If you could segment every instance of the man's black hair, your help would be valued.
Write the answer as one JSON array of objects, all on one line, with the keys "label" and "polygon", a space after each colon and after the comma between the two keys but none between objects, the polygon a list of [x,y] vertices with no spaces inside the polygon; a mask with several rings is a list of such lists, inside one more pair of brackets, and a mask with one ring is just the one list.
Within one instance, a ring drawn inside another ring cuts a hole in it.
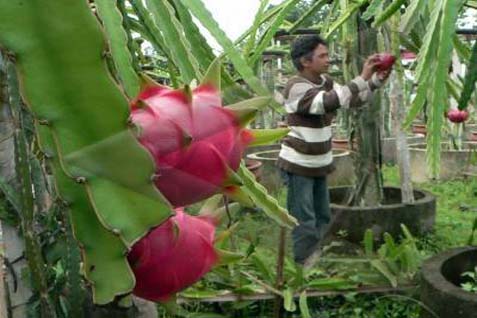
[{"label": "man's black hair", "polygon": [[320,45],[327,46],[327,42],[318,35],[305,35],[307,36],[302,36],[295,40],[292,45],[290,54],[294,65],[296,69],[300,71],[303,70],[303,66],[300,60],[303,56],[307,59],[311,60],[314,50]]}]

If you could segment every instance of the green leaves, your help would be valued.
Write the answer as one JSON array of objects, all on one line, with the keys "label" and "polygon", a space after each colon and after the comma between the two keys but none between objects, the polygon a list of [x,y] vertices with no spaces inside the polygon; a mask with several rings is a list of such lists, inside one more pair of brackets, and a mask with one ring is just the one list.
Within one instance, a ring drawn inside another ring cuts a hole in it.
[{"label": "green leaves", "polygon": [[122,17],[121,13],[116,6],[116,1],[106,0],[95,0],[97,10],[100,17],[106,30],[113,59],[122,85],[126,93],[130,98],[134,98],[139,92],[139,79],[132,65],[132,59],[131,54],[128,49],[128,37],[124,29],[118,26],[122,26]]},{"label": "green leaves", "polygon": [[393,0],[391,4],[377,17],[374,23],[374,27],[378,27],[380,26],[392,16],[396,11],[400,10],[401,6],[407,1],[405,0]]},{"label": "green leaves", "polygon": [[431,175],[435,177],[439,176],[440,164],[441,134],[441,129],[443,122],[443,113],[446,108],[448,101],[446,82],[448,75],[448,68],[451,61],[453,45],[452,38],[458,14],[463,3],[463,0],[456,1],[446,0],[442,3],[441,11],[440,26],[440,32],[438,42],[437,55],[434,55],[435,64],[435,68],[426,71],[433,72],[433,79],[431,82],[432,92],[430,92],[429,104],[431,105],[430,120],[427,124],[427,128],[428,132],[427,137],[428,146],[427,159]]},{"label": "green leaves", "polygon": [[198,62],[192,54],[192,49],[184,36],[184,31],[179,21],[175,16],[173,7],[166,1],[147,0],[146,3],[152,14],[154,22],[163,34],[165,44],[174,53],[170,55],[171,58],[178,67],[185,83],[189,83],[194,79],[199,78]]},{"label": "green leaves", "polygon": [[251,198],[253,202],[263,209],[264,213],[279,224],[288,228],[292,228],[297,225],[297,221],[284,208],[279,205],[277,200],[273,197],[269,195],[264,187],[255,181],[255,178],[251,172],[242,164],[239,169],[238,174],[242,179],[244,186],[240,188]]},{"label": "green leaves", "polygon": [[255,75],[252,69],[247,64],[243,57],[240,54],[233,43],[220,28],[218,24],[214,19],[210,12],[206,8],[204,4],[201,0],[183,0],[183,2],[189,9],[192,13],[212,35],[222,47],[234,65],[237,71],[248,85],[259,95],[267,95],[269,94],[268,90],[264,87],[260,81]]},{"label": "green leaves", "polygon": [[251,130],[252,134],[254,138],[250,146],[255,146],[269,144],[284,137],[289,132],[289,128],[282,128],[280,129],[263,129]]},{"label": "green leaves", "polygon": [[335,21],[329,28],[323,36],[327,39],[334,32],[345,23],[348,22],[350,17],[355,13],[363,6],[367,4],[367,0],[362,0],[357,2],[350,5],[349,6],[346,10],[346,11],[341,14],[338,20]]},{"label": "green leaves", "polygon": [[464,81],[464,85],[459,102],[458,108],[462,110],[466,108],[471,97],[475,90],[475,85],[477,81],[477,40],[473,46],[472,50],[472,54],[469,60],[466,76]]},{"label": "green leaves", "polygon": [[253,65],[262,58],[262,54],[269,45],[279,27],[281,26],[289,12],[295,7],[299,0],[288,0],[284,5],[283,9],[279,12],[273,21],[272,21],[270,26],[262,39],[255,49],[252,57],[250,59],[248,64]]},{"label": "green leaves", "polygon": [[419,16],[423,14],[425,7],[428,2],[427,0],[413,0],[415,1],[411,1],[409,5],[406,9],[405,13],[402,17],[401,21],[400,30],[401,32],[406,34],[410,33],[410,32],[416,23],[417,23]]}]

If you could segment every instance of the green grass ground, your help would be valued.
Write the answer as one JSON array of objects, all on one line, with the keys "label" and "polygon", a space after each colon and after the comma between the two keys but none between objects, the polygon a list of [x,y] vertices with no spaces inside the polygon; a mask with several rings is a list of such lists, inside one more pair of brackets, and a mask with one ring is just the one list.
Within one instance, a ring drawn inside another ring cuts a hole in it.
[{"label": "green grass ground", "polygon": [[[232,216],[232,222],[240,222],[229,248],[237,249],[245,253],[255,251],[253,255],[259,255],[261,270],[256,269],[258,263],[250,258],[240,267],[229,267],[210,274],[196,286],[196,290],[214,290],[219,286],[229,290],[237,287],[230,284],[240,284],[240,291],[247,293],[256,291],[262,287],[243,279],[238,272],[246,271],[273,285],[279,238],[279,227],[267,218],[259,211],[242,212]],[[474,220],[477,216],[477,178],[443,182],[433,182],[415,185],[415,188],[429,191],[437,197],[436,223],[434,232],[424,237],[417,238],[417,245],[423,258],[431,256],[442,250],[467,244]],[[334,297],[308,298],[308,306],[313,318],[409,318],[418,317],[422,307],[415,298],[418,294],[404,296],[380,295],[358,295],[354,293],[349,293],[344,296]],[[270,317],[273,304],[264,301],[237,304],[207,305],[191,304],[185,307],[190,311],[183,317]],[[325,265],[319,263],[314,277],[322,278],[340,276],[340,270],[348,271],[357,265],[337,264]],[[385,185],[400,186],[397,167],[384,167],[383,172]],[[284,188],[275,195],[281,204],[285,205],[286,190]],[[288,263],[285,271],[288,278],[293,275],[294,267]],[[287,255],[291,258],[291,246],[288,232]],[[287,313],[286,317],[301,317],[300,313]],[[214,312],[211,316],[201,316],[205,312]],[[386,278],[381,281],[386,285]],[[196,315],[190,316],[191,310]],[[357,266],[356,273],[361,270]]]}]

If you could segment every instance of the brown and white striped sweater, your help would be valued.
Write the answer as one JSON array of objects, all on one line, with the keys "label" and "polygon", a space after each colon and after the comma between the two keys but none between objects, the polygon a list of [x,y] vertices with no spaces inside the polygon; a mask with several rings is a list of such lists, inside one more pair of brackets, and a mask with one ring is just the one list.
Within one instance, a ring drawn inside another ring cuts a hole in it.
[{"label": "brown and white striped sweater", "polygon": [[346,108],[358,106],[367,102],[373,90],[379,87],[381,83],[375,73],[373,78],[366,82],[360,75],[344,86],[334,83],[330,77],[322,75],[320,84],[314,83],[301,76],[292,77],[288,82],[284,90],[285,106],[290,132],[283,140],[277,164],[281,169],[299,175],[312,177],[323,176],[334,171],[331,140],[332,136],[331,127],[331,121],[336,111],[340,107]]}]

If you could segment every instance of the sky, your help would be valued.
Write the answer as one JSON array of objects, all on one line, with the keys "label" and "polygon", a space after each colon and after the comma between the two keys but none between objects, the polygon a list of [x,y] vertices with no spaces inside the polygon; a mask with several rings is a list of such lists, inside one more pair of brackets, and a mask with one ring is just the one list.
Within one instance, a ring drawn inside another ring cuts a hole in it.
[{"label": "sky", "polygon": [[[202,0],[206,7],[212,14],[219,25],[225,32],[231,40],[235,40],[252,25],[256,13],[259,7],[260,0]],[[208,42],[215,48],[220,47],[207,35]],[[270,0],[270,4],[279,4],[285,0]]]}]

